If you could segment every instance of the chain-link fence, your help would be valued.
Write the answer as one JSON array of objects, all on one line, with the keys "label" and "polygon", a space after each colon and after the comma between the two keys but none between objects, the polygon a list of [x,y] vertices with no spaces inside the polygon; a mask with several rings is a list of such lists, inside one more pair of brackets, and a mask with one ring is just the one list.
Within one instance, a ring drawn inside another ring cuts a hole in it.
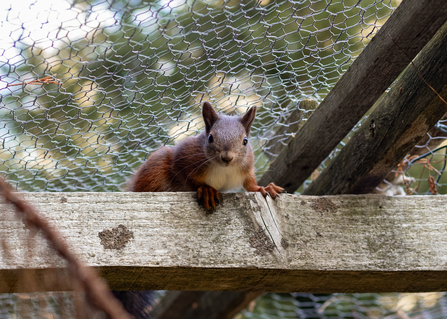
[{"label": "chain-link fence", "polygon": [[[274,136],[276,144],[284,143],[293,133],[280,129],[307,120],[314,109],[299,107],[304,99],[321,101],[381,27],[399,4],[401,0],[260,0],[256,1],[238,0],[157,0],[153,1],[95,0],[85,1],[37,0],[1,0],[0,5],[1,36],[0,56],[0,174],[18,189],[25,191],[122,191],[129,177],[151,152],[163,145],[175,143],[183,137],[196,134],[204,128],[200,114],[201,102],[207,100],[222,112],[233,114],[244,112],[254,104],[260,108],[251,133],[251,142],[255,150],[257,175],[261,176],[276,155],[273,144],[269,142],[278,130],[283,134]],[[242,314],[242,318],[324,318],[328,317],[359,318],[443,318],[445,305],[444,294],[434,294],[433,301],[425,302],[424,295],[358,294],[354,295],[270,294],[261,298]],[[445,120],[440,122],[378,189],[393,194],[447,193],[447,181],[444,173],[446,162],[446,134]],[[397,305],[403,298],[415,298],[413,313]],[[9,303],[17,303],[23,296],[6,297],[2,294],[0,301],[2,310]],[[287,118],[298,109],[300,117],[292,123]],[[15,318],[16,311],[0,313],[5,318]]]}]

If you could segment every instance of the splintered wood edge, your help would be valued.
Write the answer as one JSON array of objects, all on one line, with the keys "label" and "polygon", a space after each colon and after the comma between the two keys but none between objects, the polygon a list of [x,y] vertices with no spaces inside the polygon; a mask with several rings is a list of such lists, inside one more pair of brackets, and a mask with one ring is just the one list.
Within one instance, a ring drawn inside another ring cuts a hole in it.
[{"label": "splintered wood edge", "polygon": [[[258,193],[235,193],[223,194],[223,203],[210,215],[199,206],[193,193],[27,193],[20,195],[49,220],[77,254],[87,265],[95,267],[114,290],[181,290],[268,291],[286,292],[297,291],[331,292],[402,291],[447,291],[447,215],[446,210],[447,196],[386,197],[381,195],[349,195],[317,197],[282,194],[275,200],[265,199]],[[1,239],[9,249],[0,260],[0,292],[66,290],[71,288],[70,280],[50,279],[67,277],[65,265],[38,235],[30,241],[23,223],[15,218],[10,208],[4,205],[1,217]],[[31,277],[44,284],[28,285],[21,279]]]}]

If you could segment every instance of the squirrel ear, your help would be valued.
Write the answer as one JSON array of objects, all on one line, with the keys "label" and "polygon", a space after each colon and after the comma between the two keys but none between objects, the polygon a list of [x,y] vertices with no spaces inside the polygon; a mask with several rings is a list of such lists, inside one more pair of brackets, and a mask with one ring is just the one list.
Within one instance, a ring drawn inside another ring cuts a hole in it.
[{"label": "squirrel ear", "polygon": [[257,108],[258,107],[254,106],[249,109],[241,119],[241,122],[245,129],[248,137],[250,130],[256,114]]},{"label": "squirrel ear", "polygon": [[219,116],[213,108],[209,102],[204,102],[202,109],[202,114],[205,124],[206,129],[206,133],[209,134],[211,128],[217,120]]}]

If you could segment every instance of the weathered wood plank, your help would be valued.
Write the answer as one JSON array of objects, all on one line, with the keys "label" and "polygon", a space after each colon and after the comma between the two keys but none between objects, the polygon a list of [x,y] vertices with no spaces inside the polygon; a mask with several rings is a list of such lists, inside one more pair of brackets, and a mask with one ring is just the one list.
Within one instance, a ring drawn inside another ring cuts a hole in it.
[{"label": "weathered wood plank", "polygon": [[389,173],[399,163],[439,120],[447,111],[447,106],[425,82],[421,79],[420,74],[437,92],[442,89],[441,96],[447,97],[447,24],[445,24],[419,54],[413,63],[419,71],[410,66],[382,99],[378,103],[373,111],[340,152],[303,193],[307,195],[323,195],[371,193],[376,187]]},{"label": "weathered wood plank", "polygon": [[[183,290],[309,292],[425,291],[447,291],[447,196],[418,196],[397,198],[374,195],[313,197],[283,194],[275,202],[256,193],[224,194],[224,203],[215,213],[208,215],[198,206],[192,193],[30,193],[22,195],[56,226],[71,246],[86,263],[97,268],[113,290]],[[36,245],[30,259],[23,224],[5,213],[0,216],[0,240],[7,241],[13,256],[3,255],[0,261],[0,292],[29,291],[30,287],[16,285],[19,276],[29,271],[39,278],[50,278],[56,273],[66,272],[63,263],[53,259],[46,245]],[[44,288],[52,291],[68,289],[69,283],[50,283]],[[103,244],[99,234],[114,228],[121,228],[112,236],[102,236]]]},{"label": "weathered wood plank", "polygon": [[[447,3],[443,0],[407,0],[402,2],[392,15],[330,92],[297,134],[271,165],[270,170],[263,175],[260,181],[260,185],[266,185],[272,181],[283,187],[289,192],[294,192],[332,151],[404,69],[408,64],[408,60],[399,47],[407,53],[410,58],[414,58],[417,54],[447,20]],[[398,43],[398,48],[392,39]]]}]

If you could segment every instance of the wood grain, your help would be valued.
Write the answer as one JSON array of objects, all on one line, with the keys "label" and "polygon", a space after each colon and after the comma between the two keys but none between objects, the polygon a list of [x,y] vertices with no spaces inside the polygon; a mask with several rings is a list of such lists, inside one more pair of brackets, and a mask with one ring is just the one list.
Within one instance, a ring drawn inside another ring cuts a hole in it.
[{"label": "wood grain", "polygon": [[[181,290],[309,292],[447,291],[447,211],[447,196],[417,196],[397,198],[374,195],[350,195],[317,197],[282,194],[277,200],[265,199],[258,193],[240,193],[224,194],[224,204],[214,213],[208,216],[197,204],[193,194],[189,193],[30,193],[22,195],[57,227],[74,251],[89,265],[97,268],[113,290]],[[46,284],[37,288],[53,291],[70,289],[70,282],[51,282],[44,279],[65,273],[64,263],[54,259],[54,253],[34,239],[33,251],[29,251],[25,226],[2,208],[0,239],[8,244],[11,254],[3,254],[0,260],[0,292],[32,291],[33,287],[18,284],[20,276],[31,274]],[[119,225],[132,235],[121,249],[105,248],[98,234],[106,230],[119,229]]]}]

